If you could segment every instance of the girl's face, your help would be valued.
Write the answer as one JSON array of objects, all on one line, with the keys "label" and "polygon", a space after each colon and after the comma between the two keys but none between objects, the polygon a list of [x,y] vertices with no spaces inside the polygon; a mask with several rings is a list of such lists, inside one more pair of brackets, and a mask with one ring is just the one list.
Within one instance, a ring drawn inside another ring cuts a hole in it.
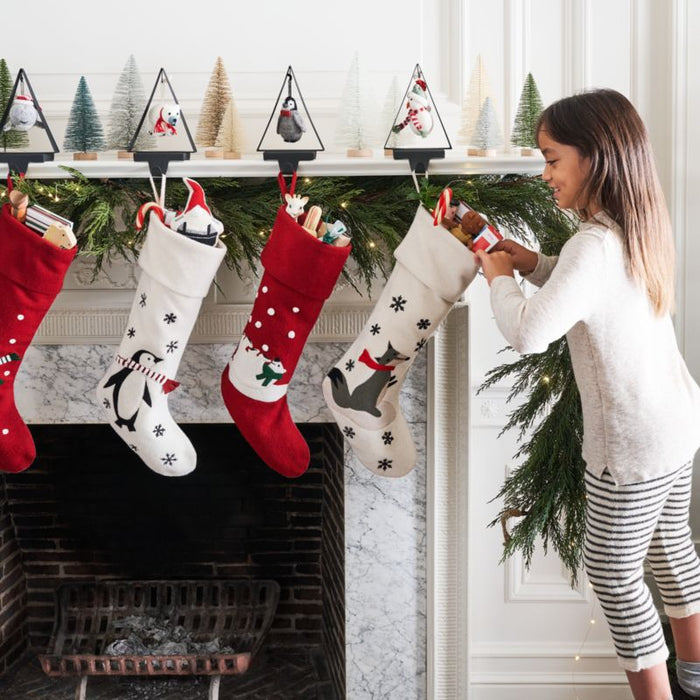
[{"label": "girl's face", "polygon": [[553,189],[553,195],[559,207],[563,209],[588,210],[589,215],[595,214],[600,209],[592,202],[584,201],[583,190],[590,171],[590,159],[582,156],[576,147],[569,145],[562,144],[552,139],[548,132],[543,127],[538,134],[538,142],[545,160],[545,166],[542,176],[543,180]]}]

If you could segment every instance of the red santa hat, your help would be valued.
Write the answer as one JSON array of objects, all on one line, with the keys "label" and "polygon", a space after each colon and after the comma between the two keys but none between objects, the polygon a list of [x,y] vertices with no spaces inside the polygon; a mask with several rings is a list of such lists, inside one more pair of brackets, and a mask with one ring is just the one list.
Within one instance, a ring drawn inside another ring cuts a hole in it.
[{"label": "red santa hat", "polygon": [[185,213],[193,209],[198,206],[202,208],[205,212],[211,216],[212,214],[206,203],[204,191],[200,184],[191,178],[183,178],[189,192],[188,200],[182,213]]}]

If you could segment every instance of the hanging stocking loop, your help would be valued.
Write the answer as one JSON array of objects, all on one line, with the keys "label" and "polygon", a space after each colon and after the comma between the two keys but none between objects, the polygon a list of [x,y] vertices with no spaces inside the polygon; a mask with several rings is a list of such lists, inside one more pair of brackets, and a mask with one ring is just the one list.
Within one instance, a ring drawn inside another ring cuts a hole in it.
[{"label": "hanging stocking loop", "polygon": [[286,194],[294,195],[297,178],[297,171],[295,170],[292,175],[290,187],[288,189],[284,174],[283,174],[281,170],[278,174],[278,181],[281,193],[282,199],[284,200]]}]

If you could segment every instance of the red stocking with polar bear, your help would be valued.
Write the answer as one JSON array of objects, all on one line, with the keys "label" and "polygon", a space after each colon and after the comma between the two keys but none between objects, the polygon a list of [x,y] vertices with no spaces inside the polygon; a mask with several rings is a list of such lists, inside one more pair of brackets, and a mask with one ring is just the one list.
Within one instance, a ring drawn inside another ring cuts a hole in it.
[{"label": "red stocking with polar bear", "polygon": [[279,210],[269,239],[260,257],[265,271],[258,289],[250,318],[240,341],[222,375],[221,392],[227,408],[242,434],[266,464],[286,477],[298,477],[308,469],[310,457],[308,446],[293,422],[287,404],[286,393],[304,346],[326,300],[331,293],[350,252],[350,246],[338,247],[324,243],[302,228],[281,206]]}]

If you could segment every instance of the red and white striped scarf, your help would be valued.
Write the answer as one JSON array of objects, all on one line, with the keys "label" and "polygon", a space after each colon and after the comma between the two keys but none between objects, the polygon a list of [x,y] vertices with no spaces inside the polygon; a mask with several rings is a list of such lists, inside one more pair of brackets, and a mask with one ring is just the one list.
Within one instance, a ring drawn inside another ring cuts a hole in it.
[{"label": "red and white striped scarf", "polygon": [[164,394],[168,394],[181,384],[177,381],[170,379],[164,375],[133,360],[116,354],[116,362],[128,368],[139,372],[158,383],[162,386]]}]

